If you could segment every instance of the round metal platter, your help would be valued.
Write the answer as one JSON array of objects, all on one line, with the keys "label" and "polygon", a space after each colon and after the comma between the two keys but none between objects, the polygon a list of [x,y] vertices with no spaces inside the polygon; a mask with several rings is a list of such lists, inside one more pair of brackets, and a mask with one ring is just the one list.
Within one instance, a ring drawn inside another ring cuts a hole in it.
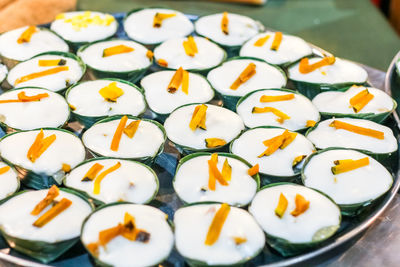
[{"label": "round metal platter", "polygon": [[[374,223],[376,219],[380,216],[393,200],[400,186],[398,162],[399,155],[397,155],[396,163],[390,169],[395,179],[391,190],[386,194],[374,205],[357,217],[344,217],[339,231],[332,237],[327,240],[318,248],[297,256],[285,258],[266,245],[261,253],[255,258],[246,264],[246,266],[286,266],[303,264],[326,256],[328,252],[342,248],[354,241],[370,226]],[[164,152],[157,158],[153,168],[156,172],[160,181],[160,190],[155,200],[149,204],[159,208],[163,211],[172,219],[175,210],[182,206],[182,204],[174,192],[172,185],[172,181],[179,158],[179,154],[172,144],[167,142]],[[93,262],[82,246],[81,244],[77,244],[66,253],[56,260],[48,265],[41,264],[9,248],[3,239],[0,239],[0,262],[4,262],[6,266],[13,266],[13,265],[38,267],[41,266],[79,266],[84,267],[89,266],[93,266]],[[400,78],[396,76],[395,67],[395,63],[400,57],[400,52],[393,61],[386,75],[386,80],[384,72],[363,65],[369,75],[369,83],[375,87],[379,88],[383,88],[386,81],[385,92],[392,95],[400,101]],[[161,266],[184,266],[185,262],[175,249]],[[389,117],[385,124],[391,128],[399,141],[399,129],[400,122],[398,114],[395,113]],[[125,13],[113,14],[120,23],[120,26],[117,33],[118,38],[127,39],[121,23]],[[68,128],[79,135],[83,131],[83,126],[76,122],[68,123]],[[318,54],[330,54],[319,48],[314,46],[315,53]],[[191,15],[186,15],[192,20],[196,20],[199,16]],[[145,117],[150,117],[151,113],[145,113]]]}]

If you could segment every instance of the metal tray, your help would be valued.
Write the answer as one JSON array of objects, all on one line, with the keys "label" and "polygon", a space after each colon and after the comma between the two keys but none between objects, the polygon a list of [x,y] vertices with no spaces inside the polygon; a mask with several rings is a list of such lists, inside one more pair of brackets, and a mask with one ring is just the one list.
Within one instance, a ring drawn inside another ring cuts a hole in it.
[{"label": "metal tray", "polygon": [[[373,224],[393,200],[400,186],[400,172],[398,166],[398,154],[396,162],[390,169],[395,179],[394,183],[390,191],[386,194],[373,206],[369,210],[354,218],[350,218],[344,217],[339,231],[331,238],[326,241],[318,248],[297,256],[286,258],[281,256],[267,245],[263,249],[262,253],[245,265],[248,266],[283,266],[304,264],[326,256],[327,252],[331,252],[340,248],[344,248],[353,241],[357,240],[366,229]],[[179,154],[172,144],[168,142],[163,153],[158,157],[153,167],[159,177],[160,183],[160,188],[157,198],[149,204],[156,206],[168,214],[170,218],[173,218],[174,211],[182,205],[174,192],[172,185],[172,180],[179,158]],[[22,266],[42,267],[47,266],[59,266],[67,267],[78,266],[85,267],[93,266],[93,262],[82,246],[81,244],[77,244],[66,253],[49,265],[43,265],[9,248],[3,239],[0,237],[0,265],[9,266],[17,265]],[[386,77],[386,87],[384,87],[385,77],[385,73],[367,66],[362,65],[367,71],[369,75],[369,81],[374,87],[383,88],[390,95],[392,90],[389,82],[394,71],[393,62]],[[174,250],[166,261],[161,266],[184,266],[185,263],[182,257]],[[395,135],[400,141],[400,133],[399,129],[400,122],[398,114],[391,115],[385,124],[393,129]],[[82,132],[83,127],[75,122],[68,124],[70,129],[74,130],[78,134]],[[121,26],[116,34],[120,38],[127,38]],[[118,13],[113,15],[121,22],[125,13]],[[324,54],[329,53],[315,46],[315,52]],[[187,15],[191,20],[195,20],[199,16],[191,15]],[[144,117],[148,117],[152,114],[146,113]],[[400,97],[400,87],[398,87]]]}]

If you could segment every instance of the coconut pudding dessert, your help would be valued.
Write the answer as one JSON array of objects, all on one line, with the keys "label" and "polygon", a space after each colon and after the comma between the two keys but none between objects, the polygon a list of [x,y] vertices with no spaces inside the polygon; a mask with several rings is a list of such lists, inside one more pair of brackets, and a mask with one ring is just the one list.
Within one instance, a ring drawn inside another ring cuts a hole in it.
[{"label": "coconut pudding dessert", "polygon": [[146,102],[142,90],[132,83],[122,80],[111,78],[107,78],[98,80],[81,82],[69,88],[66,93],[65,96],[75,118],[88,128],[96,122],[109,116],[124,114],[128,114],[134,116],[139,116],[143,114],[146,108]]},{"label": "coconut pudding dessert", "polygon": [[84,192],[91,198],[100,203],[110,203],[123,201],[141,204],[150,202],[157,194],[159,182],[157,176],[153,170],[148,166],[138,162],[128,160],[124,160],[112,158],[97,158],[86,161],[80,164],[65,176],[64,183],[65,186]]},{"label": "coconut pudding dessert", "polygon": [[90,215],[83,224],[81,235],[81,241],[86,249],[94,259],[96,265],[125,267],[136,266],[155,266],[162,262],[168,257],[172,250],[174,245],[174,236],[168,221],[168,215],[160,210],[150,206],[125,203],[115,203],[103,206]]},{"label": "coconut pudding dessert", "polygon": [[17,172],[9,165],[3,162],[0,162],[0,200],[2,200],[18,191],[20,187],[20,183]]},{"label": "coconut pudding dessert", "polygon": [[86,67],[78,57],[71,53],[57,52],[47,52],[36,56],[20,63],[11,69],[7,77],[7,81],[11,86],[16,88],[23,87],[41,87],[56,92],[61,92],[70,86],[78,82],[82,77],[86,71]]},{"label": "coconut pudding dessert", "polygon": [[170,39],[184,37],[192,33],[194,29],[192,22],[182,13],[175,10],[163,8],[145,8],[143,9],[137,9],[132,11],[127,14],[124,20],[124,29],[130,39],[146,45],[154,45]]}]

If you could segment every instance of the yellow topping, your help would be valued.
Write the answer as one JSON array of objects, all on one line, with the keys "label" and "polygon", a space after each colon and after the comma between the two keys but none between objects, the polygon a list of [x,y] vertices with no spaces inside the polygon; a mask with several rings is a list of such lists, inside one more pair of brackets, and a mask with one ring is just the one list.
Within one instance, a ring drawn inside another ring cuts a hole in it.
[{"label": "yellow topping", "polygon": [[73,202],[68,199],[64,198],[60,201],[58,202],[50,209],[37,219],[33,224],[33,226],[38,227],[42,227],[45,225],[69,207],[72,203]]},{"label": "yellow topping", "polygon": [[48,59],[50,60],[43,59],[39,59],[38,64],[38,66],[42,67],[57,66],[61,66],[66,65],[66,60],[64,59]]},{"label": "yellow topping", "polygon": [[138,128],[141,121],[142,120],[135,120],[137,121],[132,121],[123,131],[123,133],[127,135],[128,137],[132,139],[134,136]]},{"label": "yellow topping", "polygon": [[316,124],[317,123],[313,120],[307,120],[306,125],[306,127],[314,127]]},{"label": "yellow topping", "polygon": [[81,181],[90,181],[94,180],[97,175],[104,167],[104,166],[98,163],[95,163],[87,172],[84,177],[83,177]]},{"label": "yellow topping", "polygon": [[295,158],[292,163],[292,167],[296,167],[300,162],[301,164],[301,160],[302,162],[305,157],[306,159],[306,155],[302,155],[295,157]]},{"label": "yellow topping", "polygon": [[55,185],[53,185],[48,191],[46,197],[39,202],[34,208],[31,212],[32,213],[30,214],[35,216],[40,214],[46,207],[50,205],[59,194],[59,190],[57,186]]},{"label": "yellow topping", "polygon": [[206,124],[205,126],[206,118],[206,111],[208,107],[205,105],[204,104],[196,106],[191,119],[189,126],[192,131],[194,131],[198,128],[200,128],[204,130],[206,130]]},{"label": "yellow topping", "polygon": [[283,121],[290,119],[290,117],[286,114],[275,108],[271,107],[262,107],[264,108],[259,107],[255,107],[252,109],[252,113],[265,113],[270,112],[277,116],[279,118],[275,119],[281,124],[285,122]]},{"label": "yellow topping", "polygon": [[56,139],[56,135],[54,134],[51,135],[45,138],[44,137],[44,133],[42,128],[36,137],[36,138],[34,142],[29,149],[27,155],[27,157],[33,164],[47,149]]},{"label": "yellow topping", "polygon": [[153,58],[154,54],[151,50],[147,50],[146,55],[146,57],[150,60]]},{"label": "yellow topping", "polygon": [[44,93],[31,96],[26,96],[25,92],[23,91],[17,94],[18,98],[19,99],[11,100],[0,100],[0,104],[7,103],[13,103],[24,102],[28,102],[39,101],[44,98],[49,97],[48,93]]},{"label": "yellow topping", "polygon": [[69,173],[71,170],[71,166],[69,164],[63,163],[62,166],[62,171],[65,173]]},{"label": "yellow topping", "polygon": [[271,102],[286,101],[291,100],[295,98],[295,95],[293,94],[288,94],[284,95],[280,95],[272,96],[262,95],[260,98],[260,102],[267,103],[267,102]]},{"label": "yellow topping", "polygon": [[[230,177],[224,177],[217,167],[218,160],[218,156],[216,153],[213,159],[213,155],[211,158],[208,162],[209,169],[209,173],[218,181],[221,185],[226,186],[228,185],[227,179]],[[214,189],[209,188],[211,189],[209,190],[215,190],[215,186]],[[227,172],[227,171],[228,170],[224,171]],[[229,174],[229,171],[228,172]]]},{"label": "yellow topping", "polygon": [[275,210],[275,214],[280,218],[282,218],[288,206],[288,201],[285,196],[284,196],[282,192],[280,195],[278,204]]},{"label": "yellow topping", "polygon": [[319,61],[310,65],[309,63],[309,59],[307,58],[302,58],[299,64],[299,72],[303,74],[306,74],[311,72],[321,67],[334,64],[335,62],[335,57],[331,56],[332,57],[325,57],[323,58]]},{"label": "yellow topping", "polygon": [[167,89],[169,93],[175,93],[179,88],[182,84],[182,91],[186,94],[188,94],[189,80],[189,73],[181,67],[175,72],[169,84]]},{"label": "yellow topping", "polygon": [[33,34],[39,31],[38,30],[35,26],[29,26],[20,36],[17,41],[18,44],[27,43],[29,43]]},{"label": "yellow topping", "polygon": [[168,62],[166,60],[162,59],[158,59],[157,61],[158,65],[162,66],[163,67],[168,67]]},{"label": "yellow topping", "polygon": [[234,90],[238,89],[241,85],[247,81],[253,76],[256,74],[256,65],[253,63],[249,63],[249,64],[241,73],[238,78],[234,81],[230,87],[230,89]]},{"label": "yellow topping", "polygon": [[222,176],[225,181],[229,181],[231,180],[232,172],[232,168],[229,164],[228,159],[226,158],[223,165],[222,172]]},{"label": "yellow topping", "polygon": [[120,162],[117,162],[115,165],[105,170],[101,173],[98,175],[94,181],[94,185],[93,194],[100,194],[100,185],[102,180],[109,174],[120,168],[121,164]]},{"label": "yellow topping", "polygon": [[221,22],[221,29],[224,34],[227,35],[229,34],[228,24],[229,22],[228,16],[228,12],[224,12],[223,15]]},{"label": "yellow topping", "polygon": [[274,36],[274,39],[271,45],[270,49],[276,51],[278,50],[281,44],[283,36],[282,32],[276,32]]},{"label": "yellow topping", "polygon": [[208,230],[207,237],[206,235],[205,245],[212,246],[218,239],[224,224],[228,215],[230,211],[230,207],[227,203],[223,203],[216,213],[214,217]]},{"label": "yellow topping", "polygon": [[261,47],[265,44],[270,37],[270,35],[266,35],[266,36],[259,38],[254,44],[254,46]]},{"label": "yellow topping", "polygon": [[352,132],[358,134],[367,136],[383,140],[384,138],[384,132],[379,131],[371,129],[353,125],[348,123],[336,120],[335,120],[328,126],[338,129],[340,129]]},{"label": "yellow topping", "polygon": [[106,57],[116,55],[118,54],[129,53],[135,50],[134,49],[134,48],[121,44],[122,45],[118,45],[107,48],[103,50],[103,52],[102,57]]},{"label": "yellow topping", "polygon": [[105,87],[101,88],[99,91],[99,93],[106,101],[111,102],[116,102],[118,98],[124,94],[124,91],[120,88],[117,86],[117,82],[111,82],[110,84]]},{"label": "yellow topping", "polygon": [[1,167],[0,170],[0,175],[1,175],[9,171],[11,168],[10,166],[3,166],[5,167]]},{"label": "yellow topping", "polygon": [[253,176],[257,174],[258,172],[259,174],[259,164],[257,164],[255,165],[250,168],[249,167],[248,174],[248,175]]},{"label": "yellow topping", "polygon": [[183,45],[185,52],[188,56],[194,57],[197,52],[198,54],[198,49],[194,39],[193,36],[188,36],[187,40],[185,41],[183,41]]},{"label": "yellow topping", "polygon": [[206,145],[206,147],[209,148],[213,148],[221,146],[223,146],[227,143],[224,139],[216,138],[207,138],[205,139]]},{"label": "yellow topping", "polygon": [[298,194],[296,194],[295,201],[296,207],[291,213],[292,216],[296,217],[302,214],[309,209],[310,201],[307,201],[302,195]]},{"label": "yellow topping", "polygon": [[156,28],[160,28],[162,25],[163,20],[174,17],[177,15],[173,13],[169,14],[163,13],[159,13],[157,12],[154,17],[153,22],[153,27]]},{"label": "yellow topping", "polygon": [[350,104],[352,107],[355,113],[357,113],[363,109],[374,97],[374,95],[370,94],[367,88],[350,99]]},{"label": "yellow topping", "polygon": [[[213,172],[210,167],[209,167],[209,173],[208,188],[213,191],[215,191],[216,185],[216,178],[213,173]],[[210,166],[210,161],[214,163],[211,163],[216,165],[218,162],[218,155],[219,154],[215,153],[211,155],[211,159],[208,162],[209,166]]]},{"label": "yellow topping", "polygon": [[123,131],[128,120],[128,118],[126,115],[122,117],[118,125],[113,137],[110,148],[113,151],[118,151],[120,140],[122,136]]},{"label": "yellow topping", "polygon": [[67,66],[59,66],[57,67],[56,67],[39,72],[29,74],[21,77],[15,80],[14,84],[16,85],[27,81],[45,76],[55,74],[60,72],[69,70],[69,67]]},{"label": "yellow topping", "polygon": [[188,72],[185,70],[183,70],[182,75],[182,92],[183,92],[187,95],[188,95],[189,85],[189,72]]},{"label": "yellow topping", "polygon": [[263,144],[268,147],[263,153],[258,156],[260,158],[264,156],[269,156],[279,149],[283,149],[287,147],[296,137],[298,133],[290,132],[286,129],[283,134],[274,137],[270,139],[264,141]]},{"label": "yellow topping", "polygon": [[332,173],[336,175],[341,173],[350,171],[369,165],[369,158],[367,157],[356,160],[338,160],[333,163],[336,165],[331,168]]},{"label": "yellow topping", "polygon": [[248,241],[247,240],[247,239],[243,237],[233,237],[233,239],[236,245],[240,245]]},{"label": "yellow topping", "polygon": [[94,15],[89,11],[85,11],[85,12],[78,14],[72,16],[68,18],[65,17],[67,16],[63,13],[57,15],[56,20],[63,20],[65,24],[66,23],[69,23],[75,31],[79,31],[83,28],[86,28],[91,25],[102,26],[107,26],[111,25],[111,23],[115,21],[114,17],[108,14],[106,14],[103,19],[100,15]]}]

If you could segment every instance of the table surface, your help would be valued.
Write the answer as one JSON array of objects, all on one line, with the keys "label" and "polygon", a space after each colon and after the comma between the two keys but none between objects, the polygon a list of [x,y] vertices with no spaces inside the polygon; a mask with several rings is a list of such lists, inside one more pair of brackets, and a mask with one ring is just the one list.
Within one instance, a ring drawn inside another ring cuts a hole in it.
[{"label": "table surface", "polygon": [[136,8],[155,6],[159,6],[171,8],[190,14],[203,15],[225,11],[247,15],[261,22],[267,27],[299,36],[312,43],[340,57],[349,59],[383,70],[387,69],[391,60],[400,49],[400,39],[384,17],[368,0],[269,0],[263,7],[196,0],[180,0],[176,1],[164,0],[78,0],[78,9],[85,10],[96,10],[108,12],[126,12]]}]

